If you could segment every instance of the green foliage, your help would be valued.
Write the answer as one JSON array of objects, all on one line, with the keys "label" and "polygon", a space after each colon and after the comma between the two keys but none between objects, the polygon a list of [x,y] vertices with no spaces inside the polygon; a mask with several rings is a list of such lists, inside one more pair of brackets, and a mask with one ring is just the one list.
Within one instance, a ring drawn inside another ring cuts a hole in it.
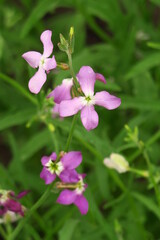
[{"label": "green foliage", "polygon": [[[87,173],[86,181],[88,185],[86,196],[89,202],[90,208],[87,216],[81,216],[75,206],[61,206],[56,203],[58,193],[51,193],[41,207],[35,210],[16,240],[42,239],[49,240],[57,239],[62,240],[104,240],[140,240],[159,239],[160,208],[159,203],[160,180],[159,168],[160,160],[159,155],[160,133],[159,125],[160,111],[160,23],[156,16],[159,11],[160,0],[120,0],[65,0],[61,1],[55,0],[22,0],[20,1],[0,1],[0,145],[0,187],[8,189],[12,189],[18,193],[24,189],[31,189],[30,193],[22,202],[29,209],[41,196],[46,188],[39,176],[41,169],[40,159],[44,155],[48,155],[54,151],[58,152],[64,150],[71,125],[71,118],[62,120],[56,119],[48,120],[50,105],[44,102],[48,89],[52,88],[61,83],[62,79],[70,77],[69,71],[57,70],[49,74],[46,84],[43,88],[44,92],[35,96],[28,91],[28,81],[34,72],[24,61],[21,56],[24,52],[33,50],[42,52],[42,45],[39,39],[41,32],[46,29],[51,29],[53,33],[54,52],[57,62],[68,63],[66,55],[58,49],[59,36],[61,32],[61,49],[65,50],[64,37],[68,40],[69,27],[74,26],[74,39],[69,35],[69,43],[73,50],[74,44],[73,67],[77,74],[81,66],[88,65],[94,68],[95,72],[100,72],[107,78],[107,85],[97,81],[95,87],[96,91],[106,90],[120,97],[122,101],[121,107],[111,112],[97,106],[96,109],[99,115],[99,126],[94,130],[87,133],[78,119],[71,144],[70,149],[82,151],[83,157],[82,165],[80,170]],[[103,163],[104,157],[108,157],[112,152],[123,154],[132,167],[141,170],[146,170],[150,173],[148,178],[142,178],[132,173],[120,174],[106,168]],[[11,231],[19,223],[13,223]],[[127,134],[124,125],[128,125]]]}]

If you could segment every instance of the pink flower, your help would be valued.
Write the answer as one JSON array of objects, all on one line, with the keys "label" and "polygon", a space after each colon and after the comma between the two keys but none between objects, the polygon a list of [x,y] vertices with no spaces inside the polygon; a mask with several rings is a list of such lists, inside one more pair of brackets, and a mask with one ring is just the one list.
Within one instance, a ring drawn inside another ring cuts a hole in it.
[{"label": "pink flower", "polygon": [[77,181],[75,190],[72,191],[67,189],[63,190],[60,194],[57,200],[58,203],[61,204],[66,205],[75,204],[78,208],[82,215],[87,214],[89,208],[87,199],[83,196],[83,193],[87,187],[87,186],[83,181],[83,175],[79,175],[79,179]]},{"label": "pink flower", "polygon": [[[59,116],[59,106],[60,102],[64,100],[68,100],[71,99],[71,87],[73,86],[73,82],[72,78],[68,78],[63,80],[61,85],[58,86],[46,97],[49,98],[53,97],[55,103],[56,103],[53,108],[53,115],[52,115],[54,119],[57,116]],[[61,119],[63,119],[62,117]]]},{"label": "pink flower", "polygon": [[20,214],[22,217],[24,214],[23,207],[19,202],[18,200],[23,197],[27,194],[28,194],[29,191],[24,191],[20,193],[16,196],[14,192],[12,191],[0,190],[0,216],[2,216],[8,211],[9,211]]},{"label": "pink flower", "polygon": [[46,73],[55,68],[56,68],[57,64],[56,65],[55,57],[49,58],[49,57],[52,53],[53,49],[53,45],[51,39],[52,33],[50,30],[46,30],[41,34],[40,39],[43,44],[43,48],[44,50],[42,55],[41,53],[34,51],[30,51],[23,54],[22,57],[27,61],[30,66],[34,68],[38,68],[38,70],[35,74],[30,80],[29,83],[29,87],[30,91],[36,94],[39,93],[40,90],[45,82],[47,77]]},{"label": "pink flower", "polygon": [[94,87],[97,77],[100,81],[105,82],[105,78],[100,74],[96,74],[91,67],[87,66],[82,66],[77,76],[77,78],[84,95],[85,96],[74,97],[76,98],[61,101],[60,105],[59,106],[59,112],[61,117],[65,117],[74,115],[81,111],[81,120],[84,127],[89,131],[97,127],[99,120],[98,114],[97,113],[94,108],[94,105],[97,105],[102,106],[110,110],[114,109],[120,106],[121,102],[121,99],[114,96],[105,91],[103,91],[99,92],[94,95]]},{"label": "pink flower", "polygon": [[63,156],[58,159],[56,153],[53,152],[50,156],[46,156],[42,157],[41,161],[43,166],[43,168],[40,174],[40,177],[45,180],[45,184],[49,184],[53,182],[57,176],[64,182],[72,182],[77,181],[78,174],[77,173],[75,170],[80,164],[82,161],[82,156],[81,152],[75,151],[71,151],[73,152],[64,153]]}]

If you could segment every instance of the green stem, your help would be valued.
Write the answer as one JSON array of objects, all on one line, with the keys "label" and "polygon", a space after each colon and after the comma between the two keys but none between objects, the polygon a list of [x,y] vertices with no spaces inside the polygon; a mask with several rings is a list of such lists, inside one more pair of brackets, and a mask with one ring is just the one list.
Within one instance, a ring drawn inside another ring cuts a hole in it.
[{"label": "green stem", "polygon": [[73,78],[74,83],[77,90],[79,88],[79,84],[77,80],[76,76],[73,69],[72,61],[72,57],[70,53],[68,51],[67,53],[69,64],[70,72]]},{"label": "green stem", "polygon": [[129,171],[137,174],[143,177],[148,178],[149,176],[148,171],[146,170],[141,170],[133,168],[129,168]]},{"label": "green stem", "polygon": [[[157,132],[146,142],[145,147],[146,148],[148,148],[160,138],[160,130]],[[135,161],[133,160],[136,159],[140,154],[141,156],[142,150],[140,149],[138,149],[134,154],[129,157],[129,162]]]},{"label": "green stem", "polygon": [[0,79],[1,79],[6,82],[8,83],[15,88],[23,95],[30,100],[33,104],[37,106],[38,104],[37,100],[27,91],[15,80],[7,76],[2,73],[0,73]]},{"label": "green stem", "polygon": [[7,240],[7,236],[2,226],[1,225],[0,223],[0,233],[2,237],[6,240]]},{"label": "green stem", "polygon": [[49,186],[43,194],[39,199],[32,207],[27,213],[25,217],[26,218],[23,218],[17,226],[12,233],[7,239],[8,240],[12,240],[16,239],[16,237],[22,229],[23,228],[25,224],[31,216],[35,210],[37,210],[44,202],[50,193],[51,187],[52,189],[53,184],[49,185]]},{"label": "green stem", "polygon": [[68,152],[70,144],[72,139],[73,133],[75,126],[77,120],[78,114],[76,114],[73,119],[72,122],[71,128],[69,134],[66,145],[65,150],[65,152]]},{"label": "green stem", "polygon": [[153,175],[152,168],[151,164],[150,159],[146,150],[143,151],[143,156],[146,161],[149,171],[151,181],[154,187],[154,189],[157,200],[159,206],[160,208],[160,193],[158,187],[156,183]]}]

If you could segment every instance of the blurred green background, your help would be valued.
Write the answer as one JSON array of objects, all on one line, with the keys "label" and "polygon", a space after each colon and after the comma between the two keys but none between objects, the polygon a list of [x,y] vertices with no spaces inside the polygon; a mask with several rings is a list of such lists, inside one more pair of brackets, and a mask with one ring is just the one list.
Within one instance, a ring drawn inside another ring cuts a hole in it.
[{"label": "blurred green background", "polygon": [[[160,153],[159,149],[160,127],[160,101],[159,97],[160,87],[160,0],[50,0],[16,0],[10,1],[0,0],[0,136],[0,186],[5,189],[12,189],[17,192],[28,188],[32,192],[22,201],[29,209],[47,188],[39,176],[41,169],[40,159],[44,155],[49,155],[53,151],[63,150],[71,124],[71,117],[61,121],[53,119],[52,123],[56,129],[52,134],[39,118],[34,121],[34,116],[41,113],[30,99],[28,87],[28,80],[34,73],[21,56],[24,52],[31,50],[42,52],[42,45],[39,39],[40,35],[44,30],[49,29],[53,32],[52,39],[54,46],[54,54],[58,62],[67,62],[67,58],[64,53],[59,51],[57,45],[60,33],[67,37],[70,27],[75,26],[75,50],[73,56],[73,65],[77,73],[82,65],[90,65],[96,72],[100,72],[107,78],[107,85],[97,82],[95,89],[99,91],[106,90],[122,99],[122,103],[119,109],[111,111],[98,107],[96,109],[100,117],[100,122],[98,128],[88,133],[82,126],[80,120],[78,121],[70,149],[82,151],[84,161],[78,171],[87,172],[87,179],[88,187],[85,194],[89,202],[90,208],[87,216],[81,216],[79,212],[75,206],[61,206],[56,203],[57,193],[52,192],[46,202],[32,216],[16,240],[38,240],[42,239],[49,240],[77,240],[81,239],[90,240],[158,240],[160,236],[160,210],[156,200],[154,191],[149,181],[132,173],[128,173],[120,175],[113,170],[108,170],[103,164],[103,158],[109,156],[113,151],[124,155],[132,167],[147,170],[147,166],[143,155],[133,143],[126,143],[123,138],[127,135],[123,125],[128,124],[131,128],[138,127],[140,138],[144,143],[152,164],[152,169],[157,181],[160,177]],[[31,95],[41,104],[49,88],[61,83],[62,79],[70,76],[69,71],[55,70],[50,74],[41,94],[37,96]],[[31,126],[26,128],[28,121]],[[14,223],[13,229],[18,224]]]}]

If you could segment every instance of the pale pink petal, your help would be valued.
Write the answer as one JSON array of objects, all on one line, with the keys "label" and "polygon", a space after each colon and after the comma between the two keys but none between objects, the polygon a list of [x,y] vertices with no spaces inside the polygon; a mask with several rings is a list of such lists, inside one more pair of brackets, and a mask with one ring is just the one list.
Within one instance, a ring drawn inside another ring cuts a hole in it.
[{"label": "pale pink petal", "polygon": [[119,107],[121,103],[121,99],[117,97],[112,95],[105,91],[102,91],[95,94],[95,104],[101,106],[102,106],[108,109],[109,110],[115,109],[115,108]]},{"label": "pale pink petal", "polygon": [[59,105],[59,112],[61,117],[65,117],[74,115],[75,114],[80,110],[82,109],[84,105],[83,100],[85,98],[81,97],[76,97],[70,100],[68,100],[62,101]]},{"label": "pale pink petal", "polygon": [[38,70],[32,78],[30,79],[29,84],[29,88],[32,93],[38,94],[46,80],[47,77],[46,76],[45,70],[43,68],[39,68]]},{"label": "pale pink petal", "polygon": [[53,31],[47,30],[43,32],[40,37],[41,41],[43,44],[44,51],[43,52],[43,56],[47,58],[48,57],[50,56],[53,50],[53,44],[51,40],[52,32]]},{"label": "pale pink petal", "polygon": [[73,85],[73,83],[72,79],[64,79],[62,82],[62,84],[58,86],[47,96],[48,98],[52,97],[54,98],[54,102],[59,104],[62,100],[67,100],[71,99],[71,93],[70,93],[72,85]]},{"label": "pale pink petal", "polygon": [[49,58],[45,59],[45,62],[43,67],[47,72],[55,68],[56,68],[57,64],[54,56],[51,58]]},{"label": "pale pink petal", "polygon": [[60,162],[61,161],[64,167],[65,168],[70,169],[74,169],[78,167],[82,161],[82,156],[81,152],[76,151],[72,151],[67,153],[61,158]]},{"label": "pale pink petal", "polygon": [[94,85],[96,80],[96,76],[92,68],[88,66],[82,66],[80,70],[78,74],[77,73],[77,78],[79,82],[82,89],[82,90],[86,96],[93,96],[94,94]]},{"label": "pale pink petal", "polygon": [[31,67],[36,68],[39,66],[40,60],[42,55],[38,52],[34,51],[30,51],[25,53],[21,56],[28,62],[28,63]]},{"label": "pale pink petal", "polygon": [[75,191],[67,190],[63,190],[60,194],[57,200],[57,202],[64,205],[68,205],[72,204],[75,200],[76,199],[76,195]]},{"label": "pale pink petal", "polygon": [[106,80],[104,76],[102,74],[98,73],[96,73],[96,80],[98,80],[104,83],[105,84],[106,84]]},{"label": "pale pink petal", "polygon": [[83,216],[84,215],[87,214],[89,207],[88,202],[84,196],[82,195],[78,195],[75,201],[74,200],[74,204],[79,208],[79,210]]},{"label": "pale pink petal", "polygon": [[99,118],[97,112],[95,110],[93,105],[89,106],[86,106],[82,109],[81,114],[81,120],[84,127],[89,131],[97,127],[99,120]]},{"label": "pale pink petal", "polygon": [[42,178],[45,182],[45,184],[49,184],[53,182],[55,180],[56,176],[56,174],[53,174],[51,173],[44,167],[41,172],[40,174],[40,178]]}]

